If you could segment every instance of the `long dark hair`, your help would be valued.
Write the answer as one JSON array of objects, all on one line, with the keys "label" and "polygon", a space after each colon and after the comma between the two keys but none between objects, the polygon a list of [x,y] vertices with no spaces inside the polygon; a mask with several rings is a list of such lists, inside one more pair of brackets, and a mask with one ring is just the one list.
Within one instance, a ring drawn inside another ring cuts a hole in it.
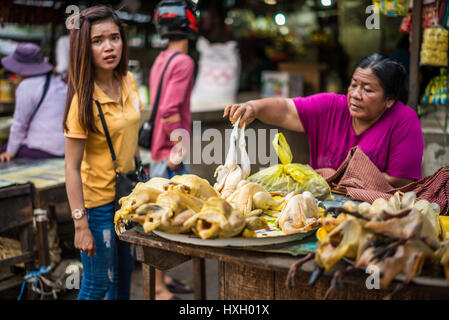
[{"label": "long dark hair", "polygon": [[118,17],[112,8],[102,5],[87,8],[80,12],[79,17],[80,26],[79,29],[72,29],[70,33],[70,48],[68,74],[68,89],[63,122],[64,129],[68,130],[66,122],[72,100],[75,94],[78,96],[79,110],[79,121],[82,126],[89,131],[98,132],[93,115],[92,100],[93,98],[95,69],[93,63],[90,34],[91,34],[91,26],[95,23],[110,19],[118,26],[123,43],[122,50],[121,59],[114,71],[120,76],[126,76],[128,69],[128,51],[126,31],[126,26]]},{"label": "long dark hair", "polygon": [[360,60],[354,68],[353,73],[358,68],[365,69],[369,67],[379,80],[384,92],[384,99],[388,99],[399,100],[406,104],[408,99],[408,78],[406,69],[400,63],[393,59],[375,53]]}]

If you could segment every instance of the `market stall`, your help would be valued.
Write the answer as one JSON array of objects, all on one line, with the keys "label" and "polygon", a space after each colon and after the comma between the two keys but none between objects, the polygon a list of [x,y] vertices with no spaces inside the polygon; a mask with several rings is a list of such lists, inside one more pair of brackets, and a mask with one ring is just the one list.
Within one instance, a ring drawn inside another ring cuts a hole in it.
[{"label": "market stall", "polygon": [[[292,255],[279,253],[252,251],[251,249],[223,248],[185,244],[164,239],[155,235],[145,235],[134,230],[130,230],[119,236],[122,240],[135,244],[141,253],[137,258],[143,263],[144,299],[154,299],[154,281],[152,275],[154,268],[163,269],[169,269],[190,259],[211,259],[219,261],[219,298],[226,300],[286,300],[323,299],[328,291],[332,278],[332,274],[323,275],[312,287],[309,282],[314,270],[312,263],[306,263],[295,273],[294,284],[290,289],[286,282],[290,267],[298,261],[299,257]],[[343,279],[339,290],[332,295],[332,299],[381,299],[387,296],[392,290],[382,290],[368,289],[365,284],[369,274],[360,271]],[[418,278],[415,282],[395,295],[393,299],[447,299],[449,295],[447,284],[443,278],[437,280],[426,277]],[[195,299],[205,299],[203,283],[195,281]],[[335,267],[335,271],[344,271],[349,265],[343,262]],[[199,270],[195,268],[195,277],[201,278]]]},{"label": "market stall", "polygon": [[[437,179],[427,179],[406,186],[408,191],[365,188],[361,183],[369,170],[357,173],[352,164],[368,158],[357,148],[353,150],[337,176],[326,180],[333,185],[332,193],[326,181],[308,166],[291,162],[292,156],[284,135],[276,134],[273,144],[282,163],[256,172],[249,176],[250,170],[246,146],[241,139],[244,129],[237,129],[238,121],[231,133],[231,141],[225,163],[216,169],[216,182],[212,187],[207,180],[192,174],[176,176],[171,179],[157,178],[138,184],[130,195],[120,199],[121,208],[115,213],[115,227],[120,239],[137,245],[138,260],[143,262],[144,298],[154,299],[154,268],[165,270],[172,268],[194,257],[196,298],[204,299],[204,258],[218,259],[220,294],[221,299],[377,299],[381,298],[418,299],[444,298],[448,296],[448,274],[447,217],[439,216],[448,210],[447,199],[431,197],[425,191],[443,186]],[[350,201],[371,196],[377,197],[374,201]],[[242,163],[236,164],[237,147],[241,152]],[[371,284],[370,275],[379,277]],[[356,190],[364,190],[358,196]],[[372,267],[379,271],[374,275]],[[368,173],[371,181],[375,176]],[[382,196],[382,191],[391,193]]]},{"label": "market stall", "polygon": [[[67,204],[67,199],[65,189],[64,166],[64,159],[32,160],[17,159],[12,163],[4,163],[0,164],[1,171],[0,176],[0,194],[8,194],[11,187],[31,184],[31,191],[29,195],[29,199],[32,204],[32,212],[38,213],[42,211],[42,219],[46,224],[51,217],[53,227],[56,231],[56,206]],[[39,241],[44,244],[42,250],[45,254],[39,258],[39,264],[43,266],[54,265],[60,262],[61,254],[61,250],[56,239],[54,243],[51,243],[52,257],[52,262],[50,258],[48,243],[48,238],[45,242]],[[5,196],[1,206],[7,211],[16,212],[14,208],[17,204],[7,202],[9,198]]]},{"label": "market stall", "polygon": [[[446,25],[437,26],[435,14],[447,1],[346,1],[284,1],[277,7],[266,1],[224,1],[199,2],[204,14],[200,24],[206,38],[200,38],[192,55],[199,66],[192,98],[192,135],[190,139],[190,167],[192,175],[138,184],[130,195],[121,199],[121,209],[116,213],[115,226],[121,240],[137,245],[137,258],[143,265],[144,298],[155,299],[155,269],[167,270],[193,258],[195,273],[195,299],[205,299],[204,258],[219,260],[220,299],[378,299],[386,297],[404,299],[449,298],[448,281],[447,224],[443,216],[448,214],[447,195],[447,83],[447,9],[441,9]],[[426,152],[424,176],[430,176],[402,190],[368,179],[368,171],[349,172],[342,169],[332,176],[321,176],[305,164],[310,157],[306,135],[257,122],[237,133],[223,113],[225,105],[266,97],[306,96],[323,91],[345,93],[349,63],[375,51],[392,52],[392,31],[390,18],[401,22],[401,32],[410,34],[409,93],[408,104],[422,116]],[[0,165],[0,202],[12,212],[26,211],[28,224],[30,209],[44,209],[50,217],[55,217],[55,205],[66,205],[66,229],[72,232],[73,224],[68,214],[63,159],[39,161],[16,161],[9,165]],[[130,23],[130,70],[134,73],[145,108],[142,121],[149,117],[148,71],[163,41],[152,34],[150,19],[155,5],[142,2],[135,10],[119,11],[120,17]],[[14,75],[1,73],[0,78],[0,116],[10,116],[0,119],[0,140],[6,140],[14,107]],[[369,261],[385,272],[385,262],[402,266],[381,289],[371,290],[367,284],[369,264],[360,257],[376,251]],[[16,5],[11,5],[0,16],[5,22],[42,24],[49,16],[56,25],[55,12],[65,17],[60,6],[36,20],[25,14],[20,20]],[[365,6],[371,4],[378,5],[382,20],[388,27],[367,32]],[[287,156],[279,148],[280,130],[294,151]],[[51,25],[51,39],[46,39],[47,53],[53,50],[57,28]],[[392,220],[412,230],[405,235],[387,223]],[[47,248],[43,247],[39,262],[44,266],[51,263]],[[442,144],[435,129],[442,119],[444,123]],[[16,191],[24,197],[25,210],[15,199]],[[150,153],[142,151],[144,165],[151,161]],[[369,246],[359,230],[369,230]],[[433,80],[421,77],[428,66]],[[381,222],[381,226],[364,229],[365,224]],[[241,151],[239,162],[231,149]],[[31,191],[25,195],[19,192],[24,186]],[[280,167],[271,162],[273,155],[275,162],[281,157]],[[425,115],[436,115],[436,122]],[[438,109],[432,114],[429,104]],[[402,203],[412,198],[411,206]],[[361,201],[347,203],[351,198]],[[366,207],[377,202],[378,206]]]}]

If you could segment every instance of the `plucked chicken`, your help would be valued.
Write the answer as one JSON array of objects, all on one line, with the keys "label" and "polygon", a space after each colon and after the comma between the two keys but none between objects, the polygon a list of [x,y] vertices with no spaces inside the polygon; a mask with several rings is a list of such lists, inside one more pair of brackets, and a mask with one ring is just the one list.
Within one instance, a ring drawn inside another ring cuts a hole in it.
[{"label": "plucked chicken", "polygon": [[226,199],[229,203],[233,205],[246,217],[253,215],[261,214],[265,210],[272,209],[280,205],[279,204],[278,201],[274,200],[272,196],[267,192],[263,186],[257,183],[241,180],[237,186],[236,190],[230,195]]},{"label": "plucked chicken", "polygon": [[449,242],[447,241],[446,241],[442,243],[440,248],[434,253],[434,259],[436,259],[441,265],[443,267],[446,279],[447,280],[449,286]]},{"label": "plucked chicken", "polygon": [[245,218],[246,224],[246,225],[242,233],[242,236],[246,238],[256,238],[257,236],[256,231],[261,230],[269,230],[270,228],[267,222],[264,217],[260,216],[252,216]]},{"label": "plucked chicken", "polygon": [[319,222],[320,212],[313,196],[310,192],[307,191],[301,194],[290,193],[285,200],[285,205],[276,221],[276,225],[281,228],[284,233],[291,234],[308,231],[318,226]]},{"label": "plucked chicken", "polygon": [[409,283],[412,279],[412,278],[420,274],[425,260],[433,258],[433,250],[421,240],[411,239],[403,242],[399,241],[393,241],[386,245],[378,246],[373,245],[369,247],[362,253],[355,266],[357,268],[372,266],[378,267],[381,272],[380,285],[384,289],[388,287],[391,282],[397,275],[401,274],[405,275],[406,278],[404,282]]},{"label": "plucked chicken", "polygon": [[218,192],[211,186],[207,180],[192,174],[186,174],[182,175],[179,175],[172,177],[168,183],[168,189],[183,186],[187,187],[185,191],[193,196],[205,201],[211,197],[215,197],[219,196]]},{"label": "plucked chicken", "polygon": [[[344,257],[354,260],[354,264],[345,271],[337,271],[334,275],[331,285],[325,297],[338,287],[342,277],[347,273],[358,268],[373,266],[377,266],[381,276],[380,281],[381,288],[387,288],[393,279],[400,274],[405,275],[405,281],[397,286],[387,298],[391,297],[414,277],[420,274],[425,261],[435,262],[442,267],[449,284],[449,242],[440,242],[444,237],[444,231],[439,216],[439,207],[424,200],[416,201],[416,194],[411,192],[403,195],[397,193],[388,200],[382,199],[376,199],[373,204],[363,203],[357,205],[350,201],[337,211],[337,217],[326,217],[323,221],[326,228],[329,233],[319,241],[316,252],[302,259],[293,265],[287,278],[289,284],[292,283],[296,270],[306,261],[314,257],[318,270],[330,270],[338,261]],[[342,213],[346,214],[344,218],[339,219]],[[315,282],[318,276],[315,276],[311,282]]]},{"label": "plucked chicken", "polygon": [[145,232],[149,232],[155,229],[171,233],[184,233],[190,230],[184,227],[184,222],[197,213],[199,213],[204,202],[200,199],[192,196],[181,190],[176,189],[165,191],[159,195],[155,203],[144,204],[137,209],[136,213],[140,216],[145,216],[143,224],[143,228]]},{"label": "plucked chicken", "polygon": [[203,239],[220,238],[224,238],[236,236],[241,233],[246,224],[245,218],[240,211],[235,209],[225,200],[218,197],[212,197],[205,202],[200,212],[192,216],[184,223],[184,227],[186,230],[191,229],[198,236]]},{"label": "plucked chicken", "polygon": [[349,217],[334,229],[322,240],[318,244],[318,245],[315,257],[315,262],[321,267],[328,271],[339,261],[344,257],[356,260],[361,254],[369,241],[373,238],[372,234],[363,229],[364,221],[353,217]]},{"label": "plucked chicken", "polygon": [[168,179],[160,178],[153,178],[144,183],[141,182],[137,183],[130,195],[121,198],[118,202],[121,208],[115,213],[114,218],[115,227],[117,234],[119,234],[125,231],[125,225],[130,221],[142,221],[145,217],[137,213],[136,210],[142,205],[155,202],[160,194],[164,191],[164,187],[169,181]]},{"label": "plucked chicken", "polygon": [[[234,124],[230,137],[230,144],[224,165],[218,166],[213,176],[216,177],[217,181],[214,185],[214,188],[220,193],[222,198],[225,199],[235,191],[239,182],[246,179],[250,173],[250,163],[248,155],[246,151],[246,144],[244,134],[244,127],[239,131],[238,127],[240,119]],[[239,134],[240,131],[240,134],[239,146],[241,155],[241,166],[238,165],[236,144]]]}]

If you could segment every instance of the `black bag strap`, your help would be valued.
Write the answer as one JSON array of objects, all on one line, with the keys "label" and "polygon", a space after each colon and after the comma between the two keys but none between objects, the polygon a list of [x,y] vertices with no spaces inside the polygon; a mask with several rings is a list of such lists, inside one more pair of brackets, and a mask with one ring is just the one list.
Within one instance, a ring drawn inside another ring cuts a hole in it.
[{"label": "black bag strap", "polygon": [[[110,136],[105,118],[100,105],[98,101],[96,100],[95,100],[100,116],[100,117],[107,141],[111,156],[112,159],[114,164],[115,172],[119,173],[118,169],[118,165],[115,152],[113,146],[112,141]],[[136,169],[137,170],[142,167],[142,165],[141,160],[138,160],[136,156],[134,157]],[[145,182],[150,179],[146,177],[143,177],[144,173],[140,172],[137,173],[142,175],[141,180]]]},{"label": "black bag strap", "polygon": [[46,80],[44,86],[43,93],[37,106],[33,112],[28,122],[28,128],[31,123],[33,119],[41,105],[48,91],[49,85],[50,84],[51,72],[50,72],[46,74]]},{"label": "black bag strap", "polygon": [[[106,122],[99,102],[95,100],[99,113],[104,130],[108,145],[114,165],[115,171],[118,172],[118,165],[115,152],[112,143]],[[154,122],[158,108],[159,101],[161,92],[163,79],[169,64],[173,58],[182,52],[175,52],[169,59],[166,64],[162,73],[161,78],[159,85],[157,94],[152,112],[149,122]]]},{"label": "black bag strap", "polygon": [[169,64],[173,58],[177,55],[181,53],[182,52],[175,52],[169,59],[162,73],[158,89],[151,115],[149,121],[148,119],[148,123],[154,123],[158,108],[160,98],[162,87],[164,76]]},{"label": "black bag strap", "polygon": [[108,129],[106,121],[99,102],[96,100],[95,100],[99,113],[100,117],[107,141],[110,152],[114,165],[114,167],[117,174],[118,172],[118,165],[115,152],[113,146],[112,142]]}]

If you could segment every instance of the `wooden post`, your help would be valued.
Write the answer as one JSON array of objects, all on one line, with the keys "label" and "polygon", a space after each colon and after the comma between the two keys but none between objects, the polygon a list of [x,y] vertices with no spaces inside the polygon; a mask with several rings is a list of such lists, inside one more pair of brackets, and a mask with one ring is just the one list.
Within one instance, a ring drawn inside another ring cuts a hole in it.
[{"label": "wooden post", "polygon": [[194,269],[194,296],[195,300],[206,300],[206,290],[205,269],[205,260],[202,258],[193,257]]},{"label": "wooden post", "polygon": [[143,288],[143,299],[146,300],[155,300],[155,283],[156,285],[155,276],[155,268],[149,264],[143,263],[142,264]]},{"label": "wooden post", "polygon": [[410,60],[409,89],[408,106],[409,106],[415,109],[417,108],[419,101],[419,60],[422,31],[421,24],[422,26],[422,0],[413,0],[412,24],[411,53]]},{"label": "wooden post", "polygon": [[39,266],[50,266],[49,250],[48,239],[47,224],[48,220],[47,215],[47,211],[42,209],[34,209],[33,213],[36,225],[37,235],[38,257],[39,262]]}]

